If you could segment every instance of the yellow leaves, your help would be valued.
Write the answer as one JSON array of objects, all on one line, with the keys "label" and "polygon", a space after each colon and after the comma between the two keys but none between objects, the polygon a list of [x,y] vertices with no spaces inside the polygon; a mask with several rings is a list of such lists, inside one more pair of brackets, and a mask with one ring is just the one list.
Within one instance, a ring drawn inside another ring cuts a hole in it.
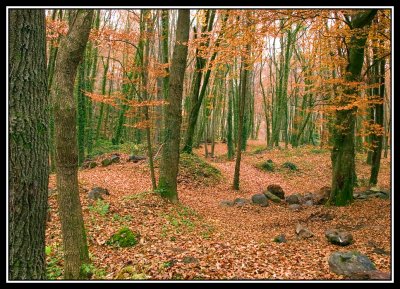
[{"label": "yellow leaves", "polygon": [[[68,24],[66,21],[56,20],[52,20],[51,17],[47,17],[46,20],[46,37],[47,41],[55,40],[60,36],[62,35],[66,35],[68,31]],[[53,43],[54,47],[55,46],[57,44]]]}]

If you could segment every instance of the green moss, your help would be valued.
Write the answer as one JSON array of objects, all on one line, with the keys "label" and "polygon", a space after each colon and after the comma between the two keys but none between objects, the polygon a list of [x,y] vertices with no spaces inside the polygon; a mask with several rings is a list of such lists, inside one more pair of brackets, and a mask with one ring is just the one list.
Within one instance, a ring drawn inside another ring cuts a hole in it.
[{"label": "green moss", "polygon": [[263,145],[264,146],[257,146],[249,153],[254,154],[259,154],[263,153],[268,150],[268,147]]},{"label": "green moss", "polygon": [[118,232],[111,236],[109,240],[105,244],[110,245],[118,247],[129,247],[133,246],[137,244],[139,236],[131,231],[128,227],[122,227]]},{"label": "green moss", "polygon": [[179,161],[180,168],[179,172],[180,176],[186,177],[195,181],[198,181],[202,183],[209,184],[213,184],[217,183],[222,179],[222,175],[220,171],[216,168],[200,158],[197,155],[193,154],[182,153],[180,156],[180,163]]}]

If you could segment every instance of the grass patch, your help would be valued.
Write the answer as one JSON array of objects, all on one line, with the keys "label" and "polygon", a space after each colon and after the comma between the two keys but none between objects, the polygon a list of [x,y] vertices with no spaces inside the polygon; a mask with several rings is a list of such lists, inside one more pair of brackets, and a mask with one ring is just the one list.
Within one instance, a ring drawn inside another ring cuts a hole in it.
[{"label": "grass patch", "polygon": [[310,150],[311,153],[316,154],[320,154],[330,152],[330,150],[326,149],[316,148],[314,148]]},{"label": "grass patch", "polygon": [[222,179],[222,175],[220,171],[216,168],[200,158],[197,155],[193,154],[182,153],[180,156],[180,164],[179,176],[185,178],[202,183],[203,184],[210,185],[218,183]]},{"label": "grass patch", "polygon": [[128,195],[123,197],[124,200],[142,200],[146,198],[149,194],[153,194],[151,193],[153,192],[146,191],[142,192],[134,194]]},{"label": "grass patch", "polygon": [[129,154],[144,154],[146,151],[146,145],[144,144],[138,144],[131,142],[125,142],[121,144],[113,144],[111,140],[101,139],[99,139],[95,144],[92,151],[91,155],[87,158],[92,158],[100,155],[115,152],[119,152]]},{"label": "grass patch", "polygon": [[101,216],[105,216],[108,213],[110,205],[109,203],[103,200],[99,199],[98,199],[94,205],[90,205],[89,208],[90,211],[93,212],[100,214]]},{"label": "grass patch", "polygon": [[296,165],[294,163],[290,162],[286,162],[281,166],[284,168],[286,168],[293,171],[297,171],[298,169]]},{"label": "grass patch", "polygon": [[59,243],[54,243],[53,246],[46,246],[45,248],[46,260],[46,276],[48,280],[54,280],[61,279],[61,278],[63,274],[63,268],[62,263],[63,257],[61,245],[57,244]]},{"label": "grass patch", "polygon": [[268,147],[264,145],[259,145],[261,146],[255,146],[253,150],[251,150],[250,154],[259,154],[263,153],[268,150]]}]

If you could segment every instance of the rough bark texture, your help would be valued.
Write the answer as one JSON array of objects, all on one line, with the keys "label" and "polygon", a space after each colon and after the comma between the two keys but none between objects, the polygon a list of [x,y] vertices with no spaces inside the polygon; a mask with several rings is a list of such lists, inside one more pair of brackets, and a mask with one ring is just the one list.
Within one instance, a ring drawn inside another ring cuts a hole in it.
[{"label": "rough bark texture", "polygon": [[47,197],[49,168],[48,157],[49,149],[48,138],[49,112],[47,84],[46,53],[45,24],[45,14],[44,10],[17,9],[9,11],[9,170],[9,280],[23,280],[46,279],[45,258],[45,232],[47,209]]},{"label": "rough bark texture", "polygon": [[184,9],[179,10],[176,34],[176,42],[173,53],[172,63],[170,71],[169,88],[169,96],[168,100],[169,104],[166,108],[165,118],[164,143],[163,151],[160,166],[160,173],[158,189],[162,197],[174,202],[178,202],[177,185],[177,179],[179,159],[180,130],[182,119],[181,105],[182,101],[183,83],[187,59],[187,52],[188,50],[187,43],[189,35],[190,10]]},{"label": "rough bark texture", "polygon": [[63,239],[64,257],[64,279],[81,279],[85,277],[81,275],[81,264],[89,262],[88,250],[79,195],[77,171],[78,172],[77,138],[76,133],[76,104],[73,93],[75,77],[77,72],[77,68],[82,58],[89,35],[93,14],[93,10],[80,10],[76,11],[71,11],[71,15],[69,31],[67,35],[61,39],[55,70],[55,77],[52,92],[54,103],[54,111],[56,139],[56,164],[58,199],[59,209]]},{"label": "rough bark texture", "polygon": [[[331,157],[332,163],[332,188],[329,203],[333,205],[340,206],[346,205],[352,202],[353,198],[353,191],[356,177],[355,172],[355,145],[354,141],[355,137],[354,132],[357,106],[351,106],[351,99],[344,99],[338,105],[343,106],[350,105],[350,109],[341,109],[336,111],[335,128],[333,132],[333,145]],[[364,31],[353,35],[349,44],[349,62],[346,71],[347,72],[345,78],[347,82],[359,81],[361,71],[364,57],[364,47],[368,36],[368,32]],[[360,12],[354,16],[349,25],[352,30],[356,29],[367,28],[370,24],[377,11],[378,10],[370,10],[366,12]],[[348,87],[345,91],[346,95],[353,95],[357,93],[354,89]]]}]

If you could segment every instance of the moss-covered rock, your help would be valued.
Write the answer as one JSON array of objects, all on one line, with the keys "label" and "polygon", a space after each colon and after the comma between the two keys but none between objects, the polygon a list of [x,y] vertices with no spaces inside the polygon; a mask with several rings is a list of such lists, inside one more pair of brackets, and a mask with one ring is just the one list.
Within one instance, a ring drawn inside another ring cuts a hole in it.
[{"label": "moss-covered rock", "polygon": [[266,171],[273,172],[275,169],[275,165],[271,159],[266,160],[268,161],[262,162],[256,165],[259,169]]},{"label": "moss-covered rock", "polygon": [[134,233],[127,227],[122,227],[117,233],[113,234],[110,238],[106,243],[108,245],[119,247],[130,247],[135,245],[138,243],[139,235]]}]

